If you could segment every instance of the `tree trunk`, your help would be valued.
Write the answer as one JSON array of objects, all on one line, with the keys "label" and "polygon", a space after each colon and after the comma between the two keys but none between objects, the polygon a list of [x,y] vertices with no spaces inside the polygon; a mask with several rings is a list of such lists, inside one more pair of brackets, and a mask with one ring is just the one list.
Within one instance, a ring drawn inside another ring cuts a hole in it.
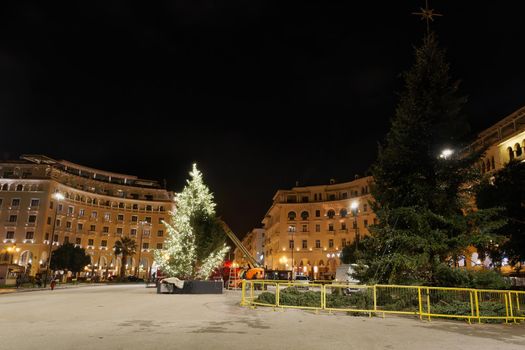
[{"label": "tree trunk", "polygon": [[123,254],[122,257],[121,264],[120,277],[123,279],[126,271],[126,267],[125,267],[127,259],[127,256]]}]

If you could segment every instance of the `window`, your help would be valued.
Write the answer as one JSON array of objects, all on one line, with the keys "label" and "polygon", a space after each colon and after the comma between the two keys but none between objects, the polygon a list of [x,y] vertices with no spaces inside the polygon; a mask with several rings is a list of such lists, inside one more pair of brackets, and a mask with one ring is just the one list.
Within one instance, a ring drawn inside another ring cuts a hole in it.
[{"label": "window", "polygon": [[157,243],[156,247],[157,245],[157,249],[163,249],[163,244],[161,243]]},{"label": "window", "polygon": [[308,247],[307,240],[302,240],[302,247],[303,249],[307,249]]},{"label": "window", "polygon": [[363,212],[367,212],[368,206],[367,204],[363,204]]},{"label": "window", "polygon": [[17,215],[10,215],[9,218],[9,222],[17,222]]},{"label": "window", "polygon": [[2,187],[2,191],[7,191],[8,189],[8,185],[7,184],[3,184]]},{"label": "window", "polygon": [[329,224],[328,227],[328,231],[334,231],[334,225],[333,224]]},{"label": "window", "polygon": [[289,240],[289,248],[292,249],[294,248],[294,240]]},{"label": "window", "polygon": [[105,213],[104,216],[104,220],[107,222],[111,220],[111,214],[109,213]]},{"label": "window", "polygon": [[333,248],[334,247],[334,243],[333,239],[329,239],[329,248]]},{"label": "window", "polygon": [[355,220],[353,223],[353,229],[357,229],[357,223]]},{"label": "window", "polygon": [[85,214],[85,209],[79,209],[79,215],[78,213],[79,217],[83,217]]},{"label": "window", "polygon": [[151,211],[152,210],[152,206],[150,205],[146,205],[146,211]]},{"label": "window", "polygon": [[314,194],[314,201],[317,201],[317,194]]},{"label": "window", "polygon": [[109,227],[108,226],[104,226],[103,229],[103,233],[109,233]]},{"label": "window", "polygon": [[15,237],[15,231],[7,231],[5,235],[5,238],[8,239],[14,239]]},{"label": "window", "polygon": [[316,210],[315,212],[315,216],[318,217],[320,217],[321,216],[320,211],[321,210]]},{"label": "window", "polygon": [[67,214],[68,213],[70,215],[72,215],[74,212],[74,207],[70,206],[68,206]]},{"label": "window", "polygon": [[320,240],[316,240],[315,243],[315,248],[321,248],[321,245]]},{"label": "window", "polygon": [[145,221],[150,224],[151,224],[152,220],[152,218],[150,217],[145,217]]},{"label": "window", "polygon": [[96,211],[92,211],[91,216],[93,218],[97,218],[98,214]]},{"label": "window", "polygon": [[62,220],[58,219],[56,221],[56,226],[59,227],[61,226],[61,221]]},{"label": "window", "polygon": [[[513,160],[514,158],[514,154],[513,149],[509,146],[507,149],[509,156],[509,160]],[[484,165],[483,163],[483,167],[484,169]]]},{"label": "window", "polygon": [[123,202],[119,202],[118,204],[118,208],[125,208],[125,206]]},{"label": "window", "polygon": [[82,223],[78,223],[77,226],[77,231],[81,232],[83,229],[83,225]]},{"label": "window", "polygon": [[30,206],[33,207],[39,207],[39,204],[40,200],[38,199],[31,199],[31,203]]},{"label": "window", "polygon": [[63,205],[62,204],[58,204],[58,211],[60,211],[60,213],[63,209]]},{"label": "window", "polygon": [[131,229],[130,234],[132,236],[136,236],[137,234],[137,229]]},{"label": "window", "polygon": [[65,236],[64,238],[64,242],[62,243],[66,244],[69,243],[69,236]]},{"label": "window", "polygon": [[320,232],[320,224],[316,224],[315,232]]},{"label": "window", "polygon": [[89,246],[93,246],[94,244],[94,239],[88,239],[88,244]]},{"label": "window", "polygon": [[116,232],[119,236],[120,235],[123,233],[123,228],[121,227],[117,227]]},{"label": "window", "polygon": [[368,220],[365,219],[364,222],[364,227],[367,228],[368,228]]},{"label": "window", "polygon": [[330,194],[329,196],[329,200],[332,201],[336,200],[336,198],[335,194]]},{"label": "window", "polygon": [[142,249],[149,249],[149,243],[147,242],[143,242],[142,247]]},{"label": "window", "polygon": [[134,222],[138,222],[138,216],[134,215],[131,217],[131,221]]},{"label": "window", "polygon": [[55,234],[53,237],[53,242],[58,242],[58,234]]},{"label": "window", "polygon": [[90,231],[96,231],[96,225],[90,225]]},{"label": "window", "polygon": [[52,209],[53,209],[54,204],[52,203],[54,202],[50,201],[50,205],[49,208]]},{"label": "window", "polygon": [[72,222],[68,221],[66,223],[66,229],[71,229],[72,225]]},{"label": "window", "polygon": [[341,246],[344,247],[346,246],[346,239],[343,238],[341,241]]},{"label": "window", "polygon": [[162,237],[163,235],[163,230],[158,230],[157,235],[157,237]]},{"label": "window", "polygon": [[303,211],[302,213],[301,211],[301,216],[302,220],[308,220],[309,216],[309,213],[307,211]]},{"label": "window", "polygon": [[107,240],[101,240],[101,247],[107,247]]},{"label": "window", "polygon": [[75,244],[80,245],[81,243],[81,238],[79,237],[78,236],[75,240]]},{"label": "window", "polygon": [[165,218],[159,218],[158,223],[161,224],[163,223],[164,219]]},{"label": "window", "polygon": [[288,232],[296,232],[296,227],[293,225],[289,225],[288,228]]},{"label": "window", "polygon": [[308,232],[308,225],[303,224],[302,227],[302,232]]},{"label": "window", "polygon": [[23,185],[20,184],[16,186],[16,191],[23,191]]},{"label": "window", "polygon": [[346,223],[341,223],[341,230],[346,230],[347,228]]},{"label": "window", "polygon": [[143,237],[150,237],[150,230],[144,230],[143,233]]},{"label": "window", "polygon": [[290,221],[294,221],[296,217],[296,213],[294,211],[290,211],[288,214],[288,220]]},{"label": "window", "polygon": [[522,154],[522,149],[519,143],[517,143],[514,145],[515,153],[516,157],[520,157]]},{"label": "window", "polygon": [[51,225],[51,219],[52,221],[51,217],[47,217],[47,225]]},{"label": "window", "polygon": [[45,233],[45,241],[48,241],[49,239],[49,233]]},{"label": "window", "polygon": [[327,216],[331,219],[333,219],[335,215],[335,211],[331,209],[327,212]]},{"label": "window", "polygon": [[347,192],[343,192],[342,194],[342,198],[345,199],[349,198],[348,197],[348,193]]},{"label": "window", "polygon": [[[137,210],[138,208],[138,204],[133,204],[132,207],[133,210]],[[138,198],[138,195],[135,196]],[[132,195],[133,197],[133,194]]]},{"label": "window", "polygon": [[18,207],[20,204],[20,199],[14,198],[16,199],[12,199],[11,206],[16,207]]},{"label": "window", "polygon": [[122,214],[118,214],[117,218],[117,222],[118,221],[122,222],[124,219],[124,215]]},{"label": "window", "polygon": [[318,197],[319,201],[322,201],[322,194],[318,194]]},{"label": "window", "polygon": [[0,208],[2,206],[3,200],[4,199],[0,198]]},{"label": "window", "polygon": [[348,214],[348,210],[347,210],[344,208],[339,211],[339,216],[340,214],[342,218],[346,218],[346,217]]},{"label": "window", "polygon": [[31,223],[35,223],[37,218],[37,216],[35,215],[29,215],[28,218],[28,222]]},{"label": "window", "polygon": [[34,233],[33,231],[29,231],[27,232],[26,233],[26,237],[24,237],[28,240],[30,240],[34,239]]}]

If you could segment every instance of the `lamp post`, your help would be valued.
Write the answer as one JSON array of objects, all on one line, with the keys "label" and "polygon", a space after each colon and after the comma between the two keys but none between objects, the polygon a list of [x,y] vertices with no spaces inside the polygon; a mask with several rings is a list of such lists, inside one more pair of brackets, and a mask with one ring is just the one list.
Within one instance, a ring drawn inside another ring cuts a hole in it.
[{"label": "lamp post", "polygon": [[142,243],[143,236],[144,232],[144,224],[148,222],[146,221],[139,221],[139,223],[141,226],[141,230],[139,238],[140,243],[139,244],[139,253],[137,267],[135,273],[136,277],[139,277],[139,272],[141,261]]},{"label": "lamp post", "polygon": [[48,260],[46,268],[46,272],[44,282],[44,288],[46,287],[48,276],[49,276],[50,266],[52,255],[52,247],[54,239],[55,229],[56,223],[59,204],[60,201],[64,199],[64,197],[61,193],[57,192],[53,195],[54,200],[55,198],[56,200],[55,213],[53,223],[51,234],[51,238],[50,236],[49,239],[48,244],[49,242]]},{"label": "lamp post", "polygon": [[355,234],[356,246],[356,250],[358,250],[359,241],[360,239],[358,226],[357,219],[358,209],[359,205],[357,201],[353,201],[351,204],[351,208],[354,218]]},{"label": "lamp post", "polygon": [[294,279],[294,252],[295,248],[294,235],[294,228],[291,233],[292,233],[292,239],[291,256],[291,270],[292,268],[291,276],[292,282]]}]

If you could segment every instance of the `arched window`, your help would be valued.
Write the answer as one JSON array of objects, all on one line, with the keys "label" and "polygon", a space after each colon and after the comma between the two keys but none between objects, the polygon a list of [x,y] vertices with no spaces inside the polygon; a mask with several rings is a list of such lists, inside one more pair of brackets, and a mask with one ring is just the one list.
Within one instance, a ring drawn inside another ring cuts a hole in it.
[{"label": "arched window", "polygon": [[307,220],[309,216],[309,213],[307,211],[303,211],[302,213],[301,211],[301,216],[302,220]]},{"label": "arched window", "polygon": [[327,216],[331,219],[335,216],[335,211],[331,209],[327,212]]},{"label": "arched window", "polygon": [[507,149],[509,156],[509,161],[514,159],[514,154],[513,149],[509,146]]},{"label": "arched window", "polygon": [[345,217],[346,217],[348,213],[347,211],[348,210],[344,208],[340,210],[340,216],[344,218]]},{"label": "arched window", "polygon": [[288,214],[288,220],[290,221],[294,221],[296,217],[296,213],[294,211],[290,211]]},{"label": "arched window", "polygon": [[522,154],[522,149],[519,143],[517,143],[514,145],[515,153],[516,157],[520,157]]},{"label": "arched window", "polygon": [[24,185],[20,184],[16,186],[16,191],[23,191],[23,186]]},{"label": "arched window", "polygon": [[75,197],[75,201],[80,201],[80,196],[78,193]]},{"label": "arched window", "polygon": [[7,184],[3,184],[2,187],[2,191],[8,191],[8,185]]}]

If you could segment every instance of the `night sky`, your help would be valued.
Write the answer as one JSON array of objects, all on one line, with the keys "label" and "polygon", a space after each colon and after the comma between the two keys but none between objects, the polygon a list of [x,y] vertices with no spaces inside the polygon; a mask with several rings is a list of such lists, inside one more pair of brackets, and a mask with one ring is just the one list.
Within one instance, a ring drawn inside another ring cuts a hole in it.
[{"label": "night sky", "polygon": [[[426,24],[413,14],[425,1],[261,1],[257,0],[203,1],[96,2],[90,1],[60,3],[14,0],[0,4],[0,159],[16,159],[22,153],[43,154],[89,166],[167,182],[170,190],[180,191],[193,161],[197,162],[218,202],[218,211],[239,236],[259,225],[277,189],[292,187],[298,180],[302,185],[327,183],[331,177],[341,182],[365,173],[375,158],[378,143],[384,139],[402,85],[399,74],[413,63],[413,46],[420,43]],[[443,15],[432,25],[448,53],[453,77],[462,80],[462,92],[470,97],[466,110],[474,134],[525,104],[525,30],[522,1],[434,0],[430,6]]]}]

